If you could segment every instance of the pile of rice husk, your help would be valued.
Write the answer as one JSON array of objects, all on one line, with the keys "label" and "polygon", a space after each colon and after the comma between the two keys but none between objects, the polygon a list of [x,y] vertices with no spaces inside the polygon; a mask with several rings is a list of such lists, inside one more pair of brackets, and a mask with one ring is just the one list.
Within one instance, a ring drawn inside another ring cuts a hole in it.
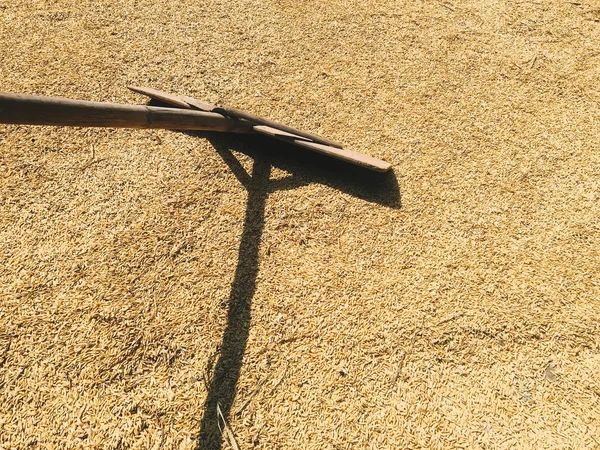
[{"label": "pile of rice husk", "polygon": [[0,125],[0,448],[300,448],[304,449],[493,448],[599,448],[600,442],[600,5],[598,0],[520,2],[447,0],[429,2],[336,0],[323,2],[273,0],[207,1],[88,0],[34,1],[0,0],[0,91],[136,104],[147,100],[126,90],[126,85],[143,85],[236,107],[338,140],[354,149],[391,162],[394,174],[379,177],[265,138],[153,130],[94,129]]}]

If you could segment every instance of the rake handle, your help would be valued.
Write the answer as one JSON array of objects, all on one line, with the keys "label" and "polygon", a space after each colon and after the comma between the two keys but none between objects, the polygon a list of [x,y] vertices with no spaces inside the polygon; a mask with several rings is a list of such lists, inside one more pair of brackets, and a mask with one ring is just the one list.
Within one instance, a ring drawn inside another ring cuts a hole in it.
[{"label": "rake handle", "polygon": [[246,122],[229,118],[217,113],[137,105],[126,105],[110,103],[85,101],[54,97],[33,96],[17,94],[0,93],[0,123],[15,124],[90,127],[143,128],[181,130],[193,130],[247,133],[252,131],[251,125]]}]

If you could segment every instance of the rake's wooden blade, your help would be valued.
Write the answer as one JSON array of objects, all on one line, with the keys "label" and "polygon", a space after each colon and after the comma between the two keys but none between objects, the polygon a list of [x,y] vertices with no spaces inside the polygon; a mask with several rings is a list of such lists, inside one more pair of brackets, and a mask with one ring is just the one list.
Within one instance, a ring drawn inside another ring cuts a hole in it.
[{"label": "rake's wooden blade", "polygon": [[329,146],[313,142],[303,137],[274,128],[266,126],[257,125],[253,127],[256,132],[318,152],[374,171],[386,172],[391,168],[390,164],[372,157],[346,149]]},{"label": "rake's wooden blade", "polygon": [[196,109],[207,112],[211,112],[218,107],[211,103],[202,101],[188,96],[171,94],[152,88],[132,86],[128,86],[128,89],[139,94],[147,96],[153,99],[158,100],[176,107],[188,109]]},{"label": "rake's wooden blade", "polygon": [[297,135],[275,128],[263,125],[257,125],[252,128],[257,132],[271,137],[287,141],[291,141],[295,139],[310,141],[309,139],[301,136]]},{"label": "rake's wooden blade", "polygon": [[128,86],[128,89],[139,94],[147,96],[151,98],[171,105],[179,108],[188,109],[193,109],[190,105],[179,96],[171,94],[151,88],[143,87],[132,86]]},{"label": "rake's wooden blade", "polygon": [[374,171],[383,172],[390,170],[391,166],[389,163],[348,149],[333,147],[313,142],[297,139],[292,142],[296,145],[333,157]]},{"label": "rake's wooden blade", "polygon": [[192,106],[202,111],[209,112],[214,112],[215,109],[217,109],[217,106],[209,102],[199,100],[191,97],[185,96],[180,96],[181,99],[185,101]]}]

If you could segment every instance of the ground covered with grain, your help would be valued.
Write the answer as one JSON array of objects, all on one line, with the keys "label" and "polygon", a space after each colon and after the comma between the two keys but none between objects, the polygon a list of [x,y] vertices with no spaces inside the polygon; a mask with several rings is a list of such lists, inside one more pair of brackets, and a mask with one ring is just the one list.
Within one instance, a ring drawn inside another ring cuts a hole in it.
[{"label": "ground covered with grain", "polygon": [[600,4],[598,0],[498,1],[273,1],[0,1],[0,91],[141,104],[146,100],[126,90],[128,84],[143,85],[234,106],[345,142],[349,147],[391,162],[395,174],[379,178],[266,139],[144,130],[80,129],[0,125],[0,448],[300,448],[304,449],[491,448],[600,448]]}]

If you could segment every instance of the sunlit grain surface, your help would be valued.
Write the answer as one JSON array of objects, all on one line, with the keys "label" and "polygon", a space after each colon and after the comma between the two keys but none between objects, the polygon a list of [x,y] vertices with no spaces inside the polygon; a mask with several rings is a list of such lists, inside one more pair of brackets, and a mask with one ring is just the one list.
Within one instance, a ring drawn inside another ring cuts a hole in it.
[{"label": "sunlit grain surface", "polygon": [[194,136],[168,131],[57,128],[0,125],[0,448],[231,448],[229,439],[220,440],[213,405],[219,401],[240,448],[288,449],[511,448],[597,448],[600,444],[600,131],[600,3],[596,1],[325,1],[33,1],[0,0],[0,91],[141,104],[146,100],[125,90],[132,83],[230,105],[326,136],[393,164],[395,177],[381,181],[286,146],[241,137]]}]

